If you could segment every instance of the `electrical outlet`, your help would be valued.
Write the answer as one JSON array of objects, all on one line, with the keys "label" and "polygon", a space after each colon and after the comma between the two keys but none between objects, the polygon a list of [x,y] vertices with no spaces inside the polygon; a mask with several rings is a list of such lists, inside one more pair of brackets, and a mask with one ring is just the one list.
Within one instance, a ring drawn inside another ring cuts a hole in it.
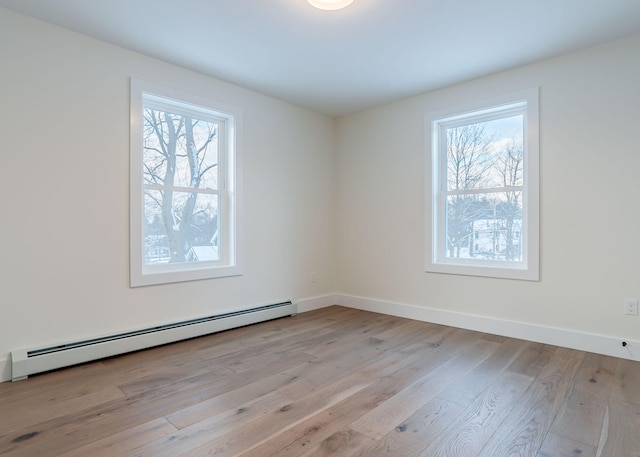
[{"label": "electrical outlet", "polygon": [[624,314],[627,315],[638,315],[638,299],[633,298],[633,299],[629,298],[624,300]]},{"label": "electrical outlet", "polygon": [[311,284],[312,283],[316,283],[317,278],[316,277],[316,272],[311,272],[310,277]]}]

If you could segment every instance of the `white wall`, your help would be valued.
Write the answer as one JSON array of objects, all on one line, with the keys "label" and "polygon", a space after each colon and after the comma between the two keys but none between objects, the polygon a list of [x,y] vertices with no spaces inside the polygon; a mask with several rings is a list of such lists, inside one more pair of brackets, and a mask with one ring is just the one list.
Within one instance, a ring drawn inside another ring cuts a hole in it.
[{"label": "white wall", "polygon": [[[396,314],[411,309],[418,314],[447,317],[446,322],[466,322],[472,314],[481,328],[482,320],[513,321],[537,328],[540,335],[553,328],[565,329],[574,337],[606,336],[605,344],[615,343],[616,350],[607,352],[628,356],[616,338],[640,339],[640,317],[623,316],[623,298],[640,296],[640,107],[640,35],[614,43],[502,73],[339,119],[338,125],[337,190],[340,196],[336,291],[342,295],[341,301]],[[425,273],[423,269],[424,112],[534,86],[540,86],[541,194],[541,282],[528,282]],[[636,347],[632,359],[640,355],[640,347]]]},{"label": "white wall", "polygon": [[[0,188],[2,196],[2,285],[0,311],[0,379],[10,378],[7,360],[9,351],[90,337],[265,304],[284,299],[308,299],[333,292],[333,215],[334,119],[22,16],[0,8],[0,131],[1,145]],[[244,131],[244,276],[133,289],[128,287],[129,77],[212,95],[222,103],[243,109]],[[317,272],[317,283],[310,282],[310,271]]]}]

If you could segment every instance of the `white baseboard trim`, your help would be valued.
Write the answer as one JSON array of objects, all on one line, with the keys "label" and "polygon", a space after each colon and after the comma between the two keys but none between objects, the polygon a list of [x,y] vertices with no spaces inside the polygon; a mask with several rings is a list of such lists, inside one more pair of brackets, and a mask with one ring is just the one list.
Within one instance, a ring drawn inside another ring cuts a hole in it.
[{"label": "white baseboard trim", "polygon": [[336,304],[336,294],[328,294],[321,296],[313,297],[294,301],[298,307],[298,312],[301,313],[323,308],[325,307],[332,306]]},{"label": "white baseboard trim", "polygon": [[[436,309],[342,294],[328,294],[326,295],[296,300],[299,314],[301,313],[336,305],[385,314],[422,321],[537,342],[632,360],[640,361],[640,340],[626,339],[627,347],[621,347],[621,338],[566,329],[536,325]],[[11,366],[9,357],[0,358],[0,382],[11,381]]]},{"label": "white baseboard trim", "polygon": [[0,382],[3,382],[11,380],[11,365],[8,357],[5,357],[0,359]]},{"label": "white baseboard trim", "polygon": [[547,344],[611,356],[632,360],[640,361],[640,340],[623,339],[628,343],[626,347],[622,346],[622,338],[553,327],[538,325],[442,310],[420,306],[397,303],[342,294],[335,294],[335,300],[337,305],[358,309],[460,328]]}]

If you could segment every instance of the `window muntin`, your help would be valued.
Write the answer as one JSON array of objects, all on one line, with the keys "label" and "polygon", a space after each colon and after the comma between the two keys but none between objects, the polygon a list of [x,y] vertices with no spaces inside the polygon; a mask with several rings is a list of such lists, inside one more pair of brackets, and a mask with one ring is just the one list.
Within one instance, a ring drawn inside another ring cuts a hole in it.
[{"label": "window muntin", "polygon": [[237,130],[238,114],[233,112],[215,110],[189,96],[134,80],[132,86],[131,195],[131,286],[201,279],[239,274],[237,263],[237,184],[236,175],[237,153],[235,137]]},{"label": "window muntin", "polygon": [[428,197],[428,229],[426,271],[538,280],[538,208],[537,93],[537,89],[510,98],[506,97],[487,108],[480,105],[459,112],[433,113],[427,115],[430,151],[427,169],[433,181]]},{"label": "window muntin", "polygon": [[[220,236],[220,196],[206,192],[184,192],[171,188],[161,187],[157,189],[145,186],[144,197],[144,262],[146,266],[174,263],[213,261],[221,261]],[[166,213],[171,219],[168,228]]]}]

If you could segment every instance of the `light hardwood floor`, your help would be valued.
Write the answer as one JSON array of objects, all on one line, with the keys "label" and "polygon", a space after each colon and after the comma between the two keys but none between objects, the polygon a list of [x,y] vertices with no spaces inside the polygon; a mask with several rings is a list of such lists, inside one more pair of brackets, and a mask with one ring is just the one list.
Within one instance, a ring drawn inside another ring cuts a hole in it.
[{"label": "light hardwood floor", "polygon": [[500,457],[523,456],[640,457],[640,363],[568,349],[338,307],[333,307],[32,377],[25,381],[0,384],[0,455],[72,457],[167,456],[296,456]]}]

